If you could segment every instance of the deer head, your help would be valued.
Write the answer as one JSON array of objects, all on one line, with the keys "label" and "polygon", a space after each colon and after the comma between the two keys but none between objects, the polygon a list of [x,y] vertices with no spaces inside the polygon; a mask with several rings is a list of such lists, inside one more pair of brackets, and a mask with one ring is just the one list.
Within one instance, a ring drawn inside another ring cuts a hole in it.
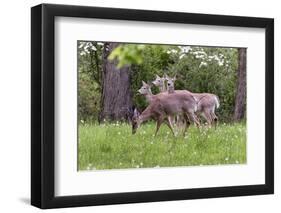
[{"label": "deer head", "polygon": [[165,74],[165,80],[167,80],[167,89],[169,93],[175,92],[174,91],[174,83],[176,79],[176,76],[175,76],[172,78]]},{"label": "deer head", "polygon": [[152,95],[151,88],[152,87],[148,84],[146,82],[142,81],[142,87],[137,91],[141,94],[144,95]]},{"label": "deer head", "polygon": [[160,88],[161,92],[164,92],[165,90],[165,77],[163,77],[161,78],[160,76],[156,75],[156,78],[152,83],[156,86]]}]

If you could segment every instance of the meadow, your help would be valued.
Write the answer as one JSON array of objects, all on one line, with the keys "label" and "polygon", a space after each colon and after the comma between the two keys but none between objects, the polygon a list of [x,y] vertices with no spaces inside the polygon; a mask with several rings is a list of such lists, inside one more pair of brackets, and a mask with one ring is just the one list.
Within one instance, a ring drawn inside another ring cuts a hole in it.
[{"label": "meadow", "polygon": [[190,127],[185,137],[180,132],[174,137],[166,126],[162,125],[156,137],[154,137],[155,127],[155,123],[151,122],[145,124],[140,127],[134,136],[131,132],[132,130],[128,123],[99,124],[79,123],[78,154],[78,170],[98,170],[115,169],[138,168],[149,168],[187,166],[219,165],[228,164],[246,164],[246,126],[245,122],[227,124],[223,123],[218,125],[216,129],[212,128],[203,127],[199,129],[194,126]]}]

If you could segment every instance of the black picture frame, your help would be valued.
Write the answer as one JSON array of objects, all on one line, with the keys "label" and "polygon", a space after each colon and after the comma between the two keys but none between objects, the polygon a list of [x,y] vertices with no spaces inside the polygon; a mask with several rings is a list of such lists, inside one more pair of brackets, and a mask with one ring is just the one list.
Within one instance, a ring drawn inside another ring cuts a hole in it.
[{"label": "black picture frame", "polygon": [[[31,204],[37,207],[45,209],[50,208],[70,207],[113,204],[147,202],[205,198],[215,198],[220,197],[270,194],[274,193],[274,20],[269,18],[230,16],[186,13],[122,9],[95,7],[42,4],[31,8]],[[140,21],[191,24],[244,27],[257,28],[264,28],[266,33],[265,64],[266,105],[265,152],[265,184],[259,185],[231,186],[208,188],[170,190],[104,194],[63,196],[57,197],[54,194],[55,184],[54,157],[55,110],[54,59],[54,18],[59,16],[69,17],[92,18]]]}]

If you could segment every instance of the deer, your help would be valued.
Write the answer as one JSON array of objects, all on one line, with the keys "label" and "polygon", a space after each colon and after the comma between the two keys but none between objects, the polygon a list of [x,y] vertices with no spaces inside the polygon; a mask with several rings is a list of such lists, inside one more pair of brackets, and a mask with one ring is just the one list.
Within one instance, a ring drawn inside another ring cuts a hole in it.
[{"label": "deer", "polygon": [[[161,92],[166,92],[168,91],[165,84],[165,80],[166,80],[165,76],[161,77],[157,75],[156,74],[156,79],[152,82],[160,91]],[[175,117],[171,118],[173,124],[176,124],[176,119],[177,121],[179,116],[177,116],[177,120]]]},{"label": "deer", "polygon": [[[151,85],[146,83],[147,82],[142,81],[142,87],[137,91],[142,95],[144,95],[148,103],[149,103],[159,95],[163,93],[161,93],[156,95],[153,95],[151,89]],[[175,117],[173,116],[169,116],[168,118],[170,122],[174,125],[175,123]],[[178,120],[179,115],[176,115],[177,119]],[[179,92],[181,91],[176,91]]]},{"label": "deer", "polygon": [[155,98],[150,99],[150,102],[146,109],[140,114],[135,108],[132,119],[132,134],[135,134],[140,125],[147,120],[152,119],[156,121],[156,126],[155,137],[157,134],[159,129],[163,122],[166,122],[175,137],[173,129],[172,123],[170,118],[181,113],[186,121],[186,125],[183,134],[185,135],[186,131],[190,125],[190,120],[192,120],[196,125],[200,125],[199,121],[195,113],[197,108],[197,104],[195,99],[191,93],[187,91],[182,91],[180,92],[176,92],[172,94],[166,93],[161,93],[153,97]]},{"label": "deer", "polygon": [[[157,95],[153,95],[151,89],[151,85],[147,84],[146,82],[142,81],[142,86],[138,91],[140,94],[145,96],[147,102],[149,103],[153,102],[151,101],[157,98]],[[174,118],[173,120],[173,118],[168,116],[168,118],[167,118],[170,123],[173,123]]]},{"label": "deer", "polygon": [[155,86],[159,88],[160,92],[166,92],[167,90],[165,84],[165,77],[160,77],[157,75],[156,74],[156,79],[152,82]]},{"label": "deer", "polygon": [[[175,92],[174,85],[174,81],[176,80],[176,76],[175,76],[172,78],[171,78],[165,74],[164,77],[165,80],[167,80],[167,91],[170,95],[171,94]],[[174,118],[173,122],[174,124],[178,124],[178,128],[180,125],[180,115],[178,115]]]},{"label": "deer", "polygon": [[[192,94],[195,98],[197,101],[197,110],[196,115],[198,116],[200,115],[205,118],[209,126],[211,126],[214,122],[216,128],[218,119],[215,113],[215,109],[219,108],[219,99],[217,95],[209,93],[192,93]],[[168,77],[170,76],[165,75],[165,79],[167,80],[167,89],[169,93],[173,93],[175,91],[174,88],[174,83],[176,79],[176,76],[172,78]]]}]

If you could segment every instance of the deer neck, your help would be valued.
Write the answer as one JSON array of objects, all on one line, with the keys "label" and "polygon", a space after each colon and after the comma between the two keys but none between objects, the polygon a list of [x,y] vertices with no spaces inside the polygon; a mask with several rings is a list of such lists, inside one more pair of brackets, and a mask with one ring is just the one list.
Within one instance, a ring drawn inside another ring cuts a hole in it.
[{"label": "deer neck", "polygon": [[168,93],[174,93],[174,87],[168,87]]},{"label": "deer neck", "polygon": [[161,84],[159,88],[161,92],[166,92],[167,90],[166,89],[164,81],[162,85]]},{"label": "deer neck", "polygon": [[152,93],[150,89],[146,95],[145,93],[145,96],[146,100],[150,103],[154,95]]},{"label": "deer neck", "polygon": [[150,107],[147,107],[141,114],[139,117],[139,124],[140,124],[148,120],[152,117],[152,112]]}]

